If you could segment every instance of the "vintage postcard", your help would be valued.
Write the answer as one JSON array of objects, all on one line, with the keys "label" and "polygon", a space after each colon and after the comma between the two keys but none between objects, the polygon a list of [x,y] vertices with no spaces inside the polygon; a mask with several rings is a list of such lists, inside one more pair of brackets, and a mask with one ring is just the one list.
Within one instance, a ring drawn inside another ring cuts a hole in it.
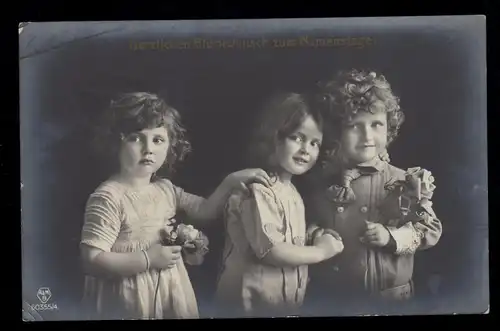
[{"label": "vintage postcard", "polygon": [[19,25],[23,303],[24,321],[63,320],[245,318],[299,316],[482,314],[489,313],[487,128],[486,109],[486,17],[468,16],[101,22],[27,22]]}]

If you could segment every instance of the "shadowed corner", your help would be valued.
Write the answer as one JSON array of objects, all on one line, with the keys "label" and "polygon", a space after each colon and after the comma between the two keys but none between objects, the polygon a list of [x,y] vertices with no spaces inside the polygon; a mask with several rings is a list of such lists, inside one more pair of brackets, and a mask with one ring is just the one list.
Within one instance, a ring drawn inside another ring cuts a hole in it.
[{"label": "shadowed corner", "polygon": [[18,26],[18,30],[19,36],[23,30],[30,22],[20,22]]},{"label": "shadowed corner", "polygon": [[36,310],[32,309],[30,304],[23,300],[22,307],[22,318],[23,322],[42,321],[44,321],[42,317]]},{"label": "shadowed corner", "polygon": [[[37,259],[42,260],[44,271],[40,271],[40,277],[36,277],[37,284],[43,282],[43,286],[49,286],[57,300],[58,309],[51,311],[39,311],[45,320],[74,320],[82,315],[80,304],[83,289],[84,277],[79,258],[79,242],[86,200],[88,196],[107,174],[109,170],[106,162],[98,159],[93,152],[90,140],[92,132],[88,122],[82,120],[71,132],[62,134],[45,145],[44,152],[44,157],[38,172],[43,175],[36,184],[42,187],[51,187],[51,193],[44,196],[38,216],[44,223],[46,232],[37,231],[35,239],[38,247],[44,247],[43,251],[36,252]],[[28,300],[29,305],[41,303],[35,296],[31,302]],[[27,311],[26,319],[31,318]]]},{"label": "shadowed corner", "polygon": [[434,296],[438,294],[439,290],[442,280],[441,276],[437,274],[433,274],[435,275],[431,275],[428,280],[428,287],[430,291],[430,293]]}]

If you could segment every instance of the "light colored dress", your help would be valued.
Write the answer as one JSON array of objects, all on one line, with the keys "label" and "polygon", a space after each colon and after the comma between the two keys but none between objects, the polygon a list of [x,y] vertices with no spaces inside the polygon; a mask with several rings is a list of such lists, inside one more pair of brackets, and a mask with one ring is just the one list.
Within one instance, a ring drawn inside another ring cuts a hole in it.
[{"label": "light colored dress", "polygon": [[[87,203],[81,238],[81,243],[95,247],[107,252],[125,253],[146,250],[152,245],[160,242],[160,229],[172,226],[177,211],[184,210],[189,215],[190,211],[198,209],[203,199],[185,192],[167,180],[160,179],[139,190],[133,189],[111,179],[99,186],[90,196]],[[99,278],[89,275],[85,276],[84,304],[91,316],[100,319],[198,318],[198,309],[194,291],[183,261],[181,258],[174,268],[162,270],[159,278],[158,270],[150,270],[127,278]],[[154,304],[157,289],[156,310]]]},{"label": "light colored dress", "polygon": [[293,185],[277,182],[270,188],[257,184],[250,185],[250,194],[238,193],[232,195],[228,200],[225,217],[226,233],[226,240],[216,295],[218,308],[222,317],[242,317],[283,316],[297,314],[302,304],[306,288],[308,276],[308,269],[306,265],[298,267],[277,267],[263,263],[262,259],[276,244],[285,242],[300,246],[305,246],[305,214],[304,207],[301,197]]}]

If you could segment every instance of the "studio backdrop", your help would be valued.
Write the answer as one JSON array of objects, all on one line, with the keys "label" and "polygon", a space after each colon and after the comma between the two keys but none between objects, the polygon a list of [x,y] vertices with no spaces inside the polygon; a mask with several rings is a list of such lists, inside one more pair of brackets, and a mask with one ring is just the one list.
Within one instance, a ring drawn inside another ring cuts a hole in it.
[{"label": "studio backdrop", "polygon": [[[57,309],[40,312],[44,319],[79,319],[78,306],[82,294],[83,280],[79,254],[79,244],[85,204],[89,194],[109,175],[109,164],[95,155],[91,147],[94,120],[118,93],[139,91],[157,93],[180,112],[194,150],[170,179],[190,193],[208,196],[226,175],[243,167],[244,151],[255,116],[267,99],[277,91],[308,92],[320,81],[331,78],[336,72],[353,68],[372,70],[385,76],[400,99],[406,118],[399,137],[389,149],[392,163],[402,169],[419,165],[431,170],[436,180],[434,207],[443,224],[443,235],[437,246],[418,255],[415,268],[415,282],[419,295],[427,304],[427,313],[484,312],[488,305],[488,242],[487,197],[485,18],[476,16],[452,17],[422,17],[345,19],[231,20],[209,21],[29,23],[20,34],[20,98],[21,142],[23,297],[28,304],[40,303],[40,288],[50,289],[50,302],[57,303]],[[210,239],[210,252],[204,264],[189,269],[203,316],[210,315],[224,237],[222,220],[216,220],[204,230]]]}]

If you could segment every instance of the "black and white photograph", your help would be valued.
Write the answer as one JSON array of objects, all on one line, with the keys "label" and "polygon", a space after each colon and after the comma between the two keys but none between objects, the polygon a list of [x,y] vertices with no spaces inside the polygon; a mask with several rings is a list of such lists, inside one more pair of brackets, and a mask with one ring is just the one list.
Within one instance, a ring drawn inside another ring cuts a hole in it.
[{"label": "black and white photograph", "polygon": [[19,25],[19,57],[21,181],[22,307],[24,321],[195,319],[403,315],[489,314],[489,275],[486,62],[486,17],[479,15],[448,16],[132,21],[26,22]]}]

